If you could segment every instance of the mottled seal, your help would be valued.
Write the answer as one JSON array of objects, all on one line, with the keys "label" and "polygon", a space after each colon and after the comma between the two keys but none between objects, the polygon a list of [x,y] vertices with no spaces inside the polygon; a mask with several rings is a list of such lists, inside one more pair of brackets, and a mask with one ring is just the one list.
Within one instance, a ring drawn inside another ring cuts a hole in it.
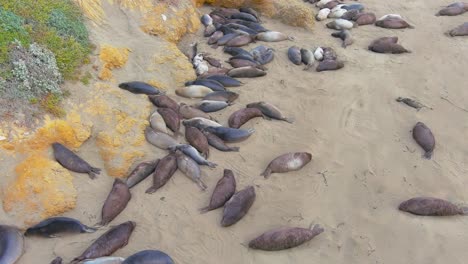
[{"label": "mottled seal", "polygon": [[193,146],[186,144],[181,144],[171,147],[171,150],[178,150],[192,159],[200,165],[205,165],[211,168],[215,168],[218,164],[209,161],[204,158]]},{"label": "mottled seal", "polygon": [[397,37],[383,37],[385,38],[380,38],[374,41],[369,45],[368,49],[374,52],[379,53],[387,53],[396,54],[407,53],[412,53],[401,45],[397,43],[398,39]]},{"label": "mottled seal", "polygon": [[237,87],[242,85],[243,83],[231,77],[223,75],[213,75],[206,78],[208,79],[212,79],[217,81],[221,83],[223,86],[228,87]]},{"label": "mottled seal", "polygon": [[462,208],[448,201],[436,198],[430,197],[416,197],[401,203],[398,209],[402,211],[417,215],[426,216],[440,216],[465,215],[467,214],[468,210],[465,206]]},{"label": "mottled seal", "polygon": [[293,123],[295,119],[291,118],[285,117],[279,109],[275,106],[271,104],[266,102],[260,101],[261,102],[256,102],[247,104],[246,107],[249,108],[256,108],[258,109],[267,117],[274,119],[285,121],[289,123]]},{"label": "mottled seal", "polygon": [[205,213],[209,211],[214,210],[221,207],[234,195],[236,188],[236,181],[234,175],[232,171],[228,169],[224,169],[223,177],[218,181],[213,191],[210,201],[209,205],[201,209],[200,208],[201,213]]},{"label": "mottled seal", "polygon": [[236,223],[245,216],[251,207],[254,202],[256,197],[255,190],[253,186],[249,186],[244,189],[236,193],[225,203],[223,212],[223,216],[221,222],[221,226],[225,227],[230,226]]},{"label": "mottled seal", "polygon": [[135,167],[132,171],[127,177],[126,179],[126,183],[129,188],[133,187],[145,179],[154,172],[155,169],[159,161],[159,159],[155,159],[157,160],[154,160],[142,162]]},{"label": "mottled seal", "polygon": [[202,181],[201,176],[201,171],[199,166],[198,163],[188,156],[186,155],[181,151],[177,150],[175,154],[177,158],[177,164],[178,168],[183,174],[194,182],[199,186],[202,191],[205,191],[207,187],[206,184]]},{"label": "mottled seal", "polygon": [[108,224],[118,216],[126,207],[131,198],[131,194],[128,186],[125,182],[118,178],[116,178],[114,182],[111,190],[109,194],[106,199],[102,208],[101,219],[102,219],[99,225],[103,226]]},{"label": "mottled seal", "polygon": [[24,239],[21,233],[18,228],[12,226],[4,225],[0,225],[0,264],[13,264],[17,262],[24,253]]},{"label": "mottled seal", "polygon": [[271,230],[264,233],[258,237],[254,239],[249,242],[249,248],[256,249],[268,251],[277,251],[296,247],[304,243],[309,241],[318,235],[325,231],[324,229],[318,225],[316,225],[311,229],[302,228],[296,227],[284,227]]},{"label": "mottled seal", "polygon": [[148,97],[149,99],[155,106],[165,108],[169,108],[177,112],[179,107],[178,103],[168,96],[166,95],[149,95]]},{"label": "mottled seal", "polygon": [[167,182],[173,175],[177,169],[177,159],[175,155],[174,154],[170,154],[161,159],[152,175],[153,179],[153,183],[151,187],[146,190],[146,193],[151,194],[155,192],[160,188],[166,184]]},{"label": "mottled seal", "polygon": [[242,141],[250,137],[255,131],[255,129],[247,129],[249,130],[231,128],[221,127],[207,127],[206,130],[216,135],[224,141],[227,142],[237,142]]},{"label": "mottled seal", "polygon": [[121,83],[117,86],[120,88],[126,90],[135,94],[141,94],[154,95],[163,94],[163,92],[162,92],[153,86],[144,82],[135,81],[131,82],[127,82]]},{"label": "mottled seal", "polygon": [[159,132],[154,130],[150,127],[148,126],[145,130],[145,137],[148,142],[153,145],[159,148],[163,149],[167,149],[172,146],[178,144],[178,143],[175,139],[168,135],[162,132]]},{"label": "mottled seal", "polygon": [[92,259],[111,255],[113,253],[119,249],[127,245],[130,237],[137,223],[130,221],[121,224],[112,228],[101,236],[90,245],[80,256],[75,258],[71,263],[77,263],[83,260],[88,259]]},{"label": "mottled seal", "polygon": [[203,99],[203,100],[220,101],[224,101],[230,103],[234,102],[239,96],[237,93],[229,91],[218,91],[206,95]]},{"label": "mottled seal", "polygon": [[56,142],[52,144],[55,159],[59,163],[65,168],[74,172],[81,173],[87,173],[92,180],[96,177],[96,174],[100,174],[101,169],[93,167],[84,160],[63,145]]},{"label": "mottled seal", "polygon": [[312,157],[311,153],[303,152],[298,152],[294,153],[287,153],[280,156],[271,161],[265,170],[261,175],[267,178],[273,173],[283,173],[292,171],[296,171],[301,169],[311,161]]},{"label": "mottled seal", "polygon": [[363,13],[357,14],[354,18],[354,20],[359,26],[366,25],[374,24],[376,21],[376,17],[374,13],[370,13]]},{"label": "mottled seal", "polygon": [[340,69],[344,67],[344,62],[343,62],[339,60],[324,60],[320,62],[319,63],[316,69],[317,72],[328,71],[336,70]]},{"label": "mottled seal", "polygon": [[293,38],[284,34],[280,32],[274,31],[268,31],[266,32],[262,32],[256,35],[256,40],[258,40],[268,42],[275,42],[287,40],[292,40]]},{"label": "mottled seal", "polygon": [[389,29],[398,29],[411,28],[415,28],[409,24],[404,20],[402,18],[390,17],[385,19],[376,21],[375,24],[376,26]]},{"label": "mottled seal", "polygon": [[414,126],[412,134],[415,140],[424,150],[425,152],[424,157],[428,159],[431,159],[432,154],[435,147],[435,139],[431,131],[424,123],[420,122],[419,122]]},{"label": "mottled seal", "polygon": [[250,66],[246,66],[248,67],[243,67],[231,69],[227,74],[228,76],[236,78],[252,78],[264,76],[267,74],[266,71],[264,71],[258,68]]},{"label": "mottled seal", "polygon": [[240,127],[251,119],[257,117],[263,117],[263,113],[257,108],[243,108],[232,113],[228,120],[228,123],[229,127],[234,128],[240,128]]},{"label": "mottled seal", "polygon": [[208,141],[206,137],[198,128],[189,126],[185,128],[185,135],[187,142],[201,153],[205,158],[209,158],[209,146]]},{"label": "mottled seal", "polygon": [[342,47],[345,48],[350,45],[353,44],[354,41],[349,30],[340,30],[342,31],[332,33],[331,35],[336,38],[340,38],[343,42],[342,43]]},{"label": "mottled seal", "polygon": [[209,93],[213,92],[213,90],[205,86],[197,85],[189,85],[191,86],[180,87],[176,89],[176,94],[183,97],[190,98],[201,98],[205,96]]},{"label": "mottled seal", "polygon": [[25,232],[24,236],[33,236],[35,235],[45,237],[55,237],[59,234],[63,234],[65,233],[69,234],[76,233],[94,233],[97,229],[89,227],[83,224],[79,221],[75,219],[66,217],[52,217],[47,219],[46,219],[35,225],[29,228]]},{"label": "mottled seal", "polygon": [[174,264],[174,262],[170,256],[163,252],[158,250],[145,250],[136,253],[128,257],[122,264]]},{"label": "mottled seal", "polygon": [[466,22],[451,30],[447,33],[448,35],[453,37],[456,36],[468,36],[468,22]]},{"label": "mottled seal", "polygon": [[291,46],[288,50],[287,54],[290,61],[295,64],[297,65],[301,65],[302,61],[301,55],[300,48],[296,46]]},{"label": "mottled seal", "polygon": [[209,145],[217,149],[218,150],[226,152],[235,151],[235,152],[239,151],[239,147],[231,147],[225,144],[224,141],[214,134],[203,130],[202,132],[206,137],[208,141]]}]

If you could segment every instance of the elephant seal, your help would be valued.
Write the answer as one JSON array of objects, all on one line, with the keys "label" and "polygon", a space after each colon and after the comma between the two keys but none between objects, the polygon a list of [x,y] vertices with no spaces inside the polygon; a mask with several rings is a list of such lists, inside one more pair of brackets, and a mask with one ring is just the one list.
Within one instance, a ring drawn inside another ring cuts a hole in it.
[{"label": "elephant seal", "polygon": [[182,122],[186,128],[188,126],[193,126],[198,128],[201,130],[203,130],[207,128],[208,127],[218,127],[223,126],[215,121],[200,117],[196,117],[198,118],[194,118],[187,120],[185,120]]},{"label": "elephant seal", "polygon": [[376,26],[389,29],[398,29],[411,28],[409,29],[415,28],[409,24],[404,20],[402,18],[390,17],[385,19],[376,21],[375,24]]},{"label": "elephant seal", "polygon": [[339,9],[332,11],[331,12],[328,16],[328,18],[342,18],[343,15],[348,12],[347,10],[343,9],[339,8],[341,9]]},{"label": "elephant seal", "polygon": [[257,52],[255,49],[252,53],[253,53],[254,60],[260,64],[260,65],[264,65],[269,63],[269,62],[273,61],[274,57],[274,52],[272,48],[268,48],[267,50],[261,52]]},{"label": "elephant seal", "polygon": [[166,95],[149,95],[148,97],[151,102],[157,107],[165,108],[169,108],[176,112],[178,111],[178,107],[179,107],[178,103],[168,96]]},{"label": "elephant seal", "polygon": [[134,254],[128,257],[122,264],[174,264],[174,262],[170,256],[163,252],[158,250],[145,250]]},{"label": "elephant seal", "polygon": [[280,156],[271,161],[265,170],[261,175],[267,178],[273,173],[283,173],[292,171],[296,171],[301,169],[311,161],[312,157],[311,153],[303,152],[298,152],[294,153],[287,153]]},{"label": "elephant seal", "polygon": [[342,43],[342,47],[345,48],[350,45],[353,44],[354,40],[351,35],[350,31],[348,30],[340,30],[342,31],[332,33],[331,35],[336,38],[340,38],[343,42]]},{"label": "elephant seal", "polygon": [[226,42],[225,45],[231,47],[239,47],[247,45],[250,43],[255,41],[255,36],[249,35],[239,35],[235,37]]},{"label": "elephant seal", "polygon": [[205,191],[207,187],[205,183],[202,181],[201,176],[201,171],[199,166],[198,163],[188,156],[183,153],[182,151],[178,150],[175,151],[175,155],[177,158],[177,166],[180,171],[187,177],[190,179],[199,186],[202,191]]},{"label": "elephant seal", "polygon": [[231,40],[240,35],[239,33],[229,33],[225,31],[224,32],[224,36],[219,39],[216,44],[216,45],[221,46],[223,46]]},{"label": "elephant seal", "polygon": [[323,48],[319,47],[317,47],[314,52],[314,56],[317,61],[319,61],[323,60],[323,56],[324,52]]},{"label": "elephant seal", "polygon": [[355,21],[356,18],[359,13],[360,15],[360,11],[358,10],[350,10],[348,11],[341,16],[341,19],[352,20],[350,21]]},{"label": "elephant seal", "polygon": [[89,227],[83,224],[79,221],[75,219],[66,217],[52,217],[47,219],[46,219],[35,225],[29,228],[25,232],[24,236],[33,236],[35,235],[45,237],[56,237],[57,234],[67,233],[71,234],[72,233],[94,233],[97,229]]},{"label": "elephant seal", "polygon": [[173,110],[169,108],[159,108],[157,111],[162,117],[167,126],[170,130],[174,132],[174,136],[175,135],[180,133],[180,118],[178,113]]},{"label": "elephant seal", "polygon": [[96,174],[100,174],[101,169],[93,167],[77,155],[63,145],[56,142],[52,144],[55,159],[59,163],[65,168],[74,172],[81,173],[87,173],[91,179],[96,179]]},{"label": "elephant seal", "polygon": [[323,60],[335,60],[339,57],[338,56],[334,49],[330,47],[324,47],[323,50]]},{"label": "elephant seal", "polygon": [[209,25],[213,24],[213,20],[209,14],[206,14],[202,15],[202,16],[200,20],[205,27]]},{"label": "elephant seal", "polygon": [[131,82],[127,82],[121,83],[117,86],[120,88],[126,90],[135,94],[142,94],[153,95],[164,94],[164,92],[162,92],[153,86],[144,82],[135,81]]},{"label": "elephant seal", "polygon": [[228,61],[227,62],[234,68],[246,67],[248,66],[257,67],[264,70],[266,68],[262,68],[261,66],[257,61],[253,61],[241,59],[232,59]]},{"label": "elephant seal", "polygon": [[247,13],[253,16],[254,16],[258,21],[260,17],[259,15],[253,8],[247,7],[240,7],[239,10],[240,12]]},{"label": "elephant seal", "polygon": [[301,65],[302,61],[301,55],[300,48],[296,46],[293,46],[289,48],[287,53],[288,55],[289,60],[293,63],[297,65]]},{"label": "elephant seal", "polygon": [[239,47],[224,47],[223,50],[224,53],[227,53],[231,55],[232,56],[243,55],[247,56],[252,57],[252,54],[251,54],[247,51],[246,50]]},{"label": "elephant seal", "polygon": [[214,91],[224,91],[226,90],[224,86],[222,84],[215,80],[209,79],[196,79],[198,80],[187,82],[185,84],[186,86],[193,85],[199,85],[207,87],[213,90]]},{"label": "elephant seal", "polygon": [[153,179],[153,183],[151,187],[146,190],[146,193],[151,194],[155,192],[160,188],[165,185],[168,181],[173,175],[177,169],[177,159],[175,155],[174,154],[170,154],[161,159],[152,175]]},{"label": "elephant seal", "polygon": [[252,14],[241,12],[234,14],[231,17],[231,19],[240,19],[252,22],[258,22],[258,19],[254,16]]},{"label": "elephant seal", "polygon": [[[327,8],[331,10],[332,9],[339,5],[341,3],[338,1],[335,0],[331,1],[324,5],[323,8]],[[345,11],[347,10],[342,9]]]},{"label": "elephant seal", "polygon": [[187,142],[201,153],[203,157],[208,158],[209,156],[209,146],[208,141],[206,137],[198,128],[189,126],[185,128],[185,135]]},{"label": "elephant seal", "polygon": [[224,169],[223,177],[218,181],[213,191],[210,201],[209,205],[201,209],[200,208],[201,213],[205,213],[209,211],[214,210],[221,207],[234,195],[236,188],[236,181],[234,175],[232,171],[228,169]]},{"label": "elephant seal", "polygon": [[356,15],[354,21],[360,26],[374,24],[376,21],[376,17],[374,13],[361,13]]},{"label": "elephant seal", "polygon": [[249,129],[247,130],[230,128],[222,127],[207,127],[205,130],[214,134],[226,142],[237,142],[242,141],[250,137],[255,131],[255,129]]},{"label": "elephant seal", "polygon": [[211,168],[215,168],[218,164],[209,161],[204,158],[193,146],[186,144],[180,144],[172,147],[171,148],[172,151],[176,151],[178,150],[192,159],[200,165],[205,165]]},{"label": "elephant seal", "polygon": [[127,245],[130,237],[137,223],[130,221],[121,224],[112,228],[101,236],[96,240],[79,256],[72,260],[71,264],[77,263],[86,259],[92,259],[111,255],[113,253],[119,249]]},{"label": "elephant seal", "polygon": [[253,118],[258,117],[263,117],[263,113],[257,108],[243,108],[232,113],[228,120],[228,123],[229,127],[238,129],[239,128],[244,124]]},{"label": "elephant seal", "polygon": [[243,83],[231,77],[223,75],[213,75],[206,78],[209,79],[215,80],[222,84],[223,86],[228,87],[237,87],[242,86]]},{"label": "elephant seal", "polygon": [[222,110],[232,104],[224,101],[218,101],[204,100],[192,105],[194,106],[206,113],[216,112]]},{"label": "elephant seal", "polygon": [[251,207],[254,202],[256,197],[255,190],[253,186],[249,186],[244,189],[236,193],[225,203],[223,212],[223,216],[221,222],[221,226],[226,227],[230,226],[236,223],[245,216]]},{"label": "elephant seal", "polygon": [[99,258],[98,258],[90,260],[85,260],[81,263],[84,264],[122,264],[125,259],[121,257],[101,257]]},{"label": "elephant seal", "polygon": [[332,0],[321,0],[317,2],[316,5],[316,6],[320,8],[324,7],[327,3],[334,1]]},{"label": "elephant seal", "polygon": [[292,40],[293,38],[284,34],[280,32],[274,31],[268,31],[266,32],[262,32],[256,35],[255,38],[257,40],[268,42],[275,42],[287,40]]},{"label": "elephant seal", "polygon": [[216,27],[212,24],[211,24],[207,26],[206,26],[203,34],[205,38],[206,37],[210,37],[216,30]]},{"label": "elephant seal", "polygon": [[155,111],[150,115],[149,120],[150,125],[154,130],[162,132],[167,134],[168,132],[167,125],[164,120],[160,113],[157,111]]},{"label": "elephant seal", "polygon": [[422,147],[425,152],[424,157],[427,159],[431,159],[432,154],[435,147],[435,139],[431,131],[424,123],[420,122],[419,122],[414,126],[413,131],[413,137],[418,144]]},{"label": "elephant seal", "polygon": [[188,105],[184,103],[182,103],[180,104],[179,113],[183,119],[190,119],[198,117],[200,117],[213,120],[213,117],[212,117],[206,113],[194,107]]},{"label": "elephant seal", "polygon": [[131,198],[131,194],[128,186],[125,182],[118,178],[116,178],[114,182],[111,190],[104,203],[102,209],[100,226],[104,226],[108,224],[118,216],[126,207]]},{"label": "elephant seal", "polygon": [[449,31],[447,34],[452,37],[459,36],[468,36],[468,22],[466,22],[461,25]]},{"label": "elephant seal", "polygon": [[212,45],[218,42],[219,38],[220,40],[224,35],[222,31],[215,31],[210,37],[208,40],[208,44],[211,45]]},{"label": "elephant seal", "polygon": [[180,87],[176,89],[176,94],[183,97],[190,98],[201,98],[205,96],[209,93],[213,92],[213,90],[205,86],[197,85],[189,85],[191,86]]},{"label": "elephant seal", "polygon": [[303,69],[306,70],[307,70],[314,65],[315,59],[314,55],[312,51],[308,49],[303,49],[302,47],[300,51],[301,55],[301,61],[307,66]]},{"label": "elephant seal", "polygon": [[317,72],[328,71],[336,70],[340,69],[344,67],[344,62],[337,60],[324,60],[320,62],[319,63],[316,69]]},{"label": "elephant seal", "polygon": [[277,251],[296,247],[304,243],[309,241],[318,235],[325,231],[324,229],[318,225],[316,225],[311,229],[302,228],[296,227],[284,227],[271,230],[264,233],[258,237],[254,239],[249,242],[249,248],[256,249],[268,251]]},{"label": "elephant seal", "polygon": [[229,103],[231,103],[235,101],[239,96],[237,93],[229,91],[220,91],[216,92],[213,92],[209,94],[206,95],[203,99],[203,100],[218,101],[223,101]]},{"label": "elephant seal", "polygon": [[269,103],[268,103],[261,101],[260,102],[256,102],[252,103],[246,105],[247,108],[256,108],[260,110],[265,116],[273,119],[285,121],[289,123],[293,123],[295,119],[285,117],[279,109],[275,106]]},{"label": "elephant seal", "polygon": [[324,8],[322,9],[317,13],[316,17],[315,17],[317,21],[321,21],[327,19],[331,12],[332,11],[328,8]]},{"label": "elephant seal", "polygon": [[155,159],[157,160],[148,161],[138,164],[128,176],[126,179],[126,183],[129,188],[133,187],[145,179],[154,172],[154,171],[156,167],[159,162],[159,159]]},{"label": "elephant seal", "polygon": [[231,77],[238,78],[252,78],[264,76],[267,74],[266,71],[264,71],[258,68],[250,66],[245,67],[235,68],[228,71],[227,75]]},{"label": "elephant seal", "polygon": [[340,30],[347,29],[352,29],[354,26],[355,28],[355,23],[352,22],[348,20],[342,19],[340,18],[326,24],[326,27],[332,29]]},{"label": "elephant seal", "polygon": [[168,135],[162,132],[155,131],[150,127],[148,126],[145,130],[145,137],[148,142],[153,145],[161,149],[167,149],[172,146],[178,144],[178,143],[175,139]]},{"label": "elephant seal", "polygon": [[364,6],[364,5],[357,3],[355,4],[346,4],[341,7],[341,8],[349,11],[352,10],[356,10],[363,11],[365,7]]},{"label": "elephant seal", "polygon": [[466,11],[464,7],[465,6],[457,5],[453,5],[455,6],[446,7],[440,10],[436,15],[437,16],[456,16],[465,13]]},{"label": "elephant seal", "polygon": [[239,151],[239,147],[231,147],[227,145],[226,145],[224,141],[214,134],[207,131],[202,130],[202,133],[206,136],[209,145],[217,149],[218,150],[225,152],[230,152],[232,151],[237,152]]},{"label": "elephant seal", "polygon": [[388,53],[395,54],[408,53],[412,53],[401,45],[397,43],[398,39],[397,37],[384,37],[373,41],[369,46],[368,49],[374,52],[379,53]]},{"label": "elephant seal", "polygon": [[5,264],[13,264],[17,262],[24,253],[24,240],[23,236],[20,231],[16,227],[4,225],[0,225],[0,263]]},{"label": "elephant seal", "polygon": [[403,202],[399,206],[399,210],[413,214],[423,216],[445,216],[462,215],[466,215],[468,211],[465,207],[461,208],[458,206],[448,201],[436,198],[430,197],[416,197]]}]

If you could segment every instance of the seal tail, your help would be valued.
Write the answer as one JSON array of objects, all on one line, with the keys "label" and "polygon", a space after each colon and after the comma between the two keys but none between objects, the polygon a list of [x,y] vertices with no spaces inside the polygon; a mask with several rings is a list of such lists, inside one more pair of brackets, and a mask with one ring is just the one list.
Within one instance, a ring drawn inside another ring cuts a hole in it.
[{"label": "seal tail", "polygon": [[460,215],[468,215],[468,207],[466,206],[461,206],[460,209]]},{"label": "seal tail", "polygon": [[305,66],[303,70],[306,71],[310,69],[313,65],[314,64],[309,64]]},{"label": "seal tail", "polygon": [[208,212],[212,210],[213,210],[210,206],[206,206],[206,207],[199,209],[200,213],[203,214]]},{"label": "seal tail", "polygon": [[200,179],[197,180],[197,185],[202,189],[200,190],[205,191],[207,189],[207,185]]},{"label": "seal tail", "polygon": [[85,226],[83,226],[82,233],[93,233],[97,231],[98,230],[97,226],[96,228]]},{"label": "seal tail", "polygon": [[293,118],[283,118],[282,120],[287,122],[290,123],[294,123],[295,119]]},{"label": "seal tail", "polygon": [[425,159],[429,159],[430,160],[432,156],[433,152],[434,151],[428,151],[426,152],[425,152],[423,156]]},{"label": "seal tail", "polygon": [[294,41],[296,38],[293,36],[288,36],[288,38],[287,36],[288,40]]},{"label": "seal tail", "polygon": [[206,164],[208,166],[211,168],[214,168],[218,165],[215,163],[207,161]]},{"label": "seal tail", "polygon": [[145,191],[145,193],[150,194],[152,194],[157,191],[157,188],[153,186],[149,188]]},{"label": "seal tail", "polygon": [[415,27],[411,25],[408,25],[408,28],[411,29],[415,29]]},{"label": "seal tail", "polygon": [[229,151],[238,152],[239,152],[240,148],[238,147],[231,147],[230,146]]},{"label": "seal tail", "polygon": [[264,176],[265,179],[269,178],[272,172],[270,168],[268,166],[263,173],[259,175]]}]

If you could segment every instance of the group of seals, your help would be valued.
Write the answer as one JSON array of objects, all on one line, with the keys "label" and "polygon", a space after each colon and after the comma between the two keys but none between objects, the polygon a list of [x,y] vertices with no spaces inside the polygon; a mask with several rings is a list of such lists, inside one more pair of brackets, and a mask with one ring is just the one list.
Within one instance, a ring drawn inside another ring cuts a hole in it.
[{"label": "group of seals", "polygon": [[316,68],[316,72],[337,70],[344,67],[343,61],[337,59],[337,54],[332,48],[328,47],[320,47],[316,48],[314,52],[308,49],[300,48],[296,46],[293,46],[288,49],[288,57],[290,61],[297,65],[305,64],[307,66],[303,69],[306,70],[314,65],[315,61],[319,62]]}]

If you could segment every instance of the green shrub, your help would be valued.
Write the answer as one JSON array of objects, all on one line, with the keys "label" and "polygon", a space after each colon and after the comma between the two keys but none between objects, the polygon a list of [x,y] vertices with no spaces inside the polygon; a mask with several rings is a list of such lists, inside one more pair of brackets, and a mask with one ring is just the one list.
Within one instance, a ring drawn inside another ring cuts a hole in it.
[{"label": "green shrub", "polygon": [[0,64],[5,63],[8,58],[8,53],[11,43],[16,40],[20,41],[21,43],[25,45],[29,44],[30,40],[29,35],[24,26],[24,20],[20,17],[9,11],[7,11],[0,7]]},{"label": "green shrub", "polygon": [[81,20],[69,18],[63,11],[59,10],[53,10],[49,18],[48,25],[56,30],[59,35],[65,38],[69,38],[72,37],[78,41],[81,45],[85,47],[89,45],[89,39],[87,30],[85,26]]}]

